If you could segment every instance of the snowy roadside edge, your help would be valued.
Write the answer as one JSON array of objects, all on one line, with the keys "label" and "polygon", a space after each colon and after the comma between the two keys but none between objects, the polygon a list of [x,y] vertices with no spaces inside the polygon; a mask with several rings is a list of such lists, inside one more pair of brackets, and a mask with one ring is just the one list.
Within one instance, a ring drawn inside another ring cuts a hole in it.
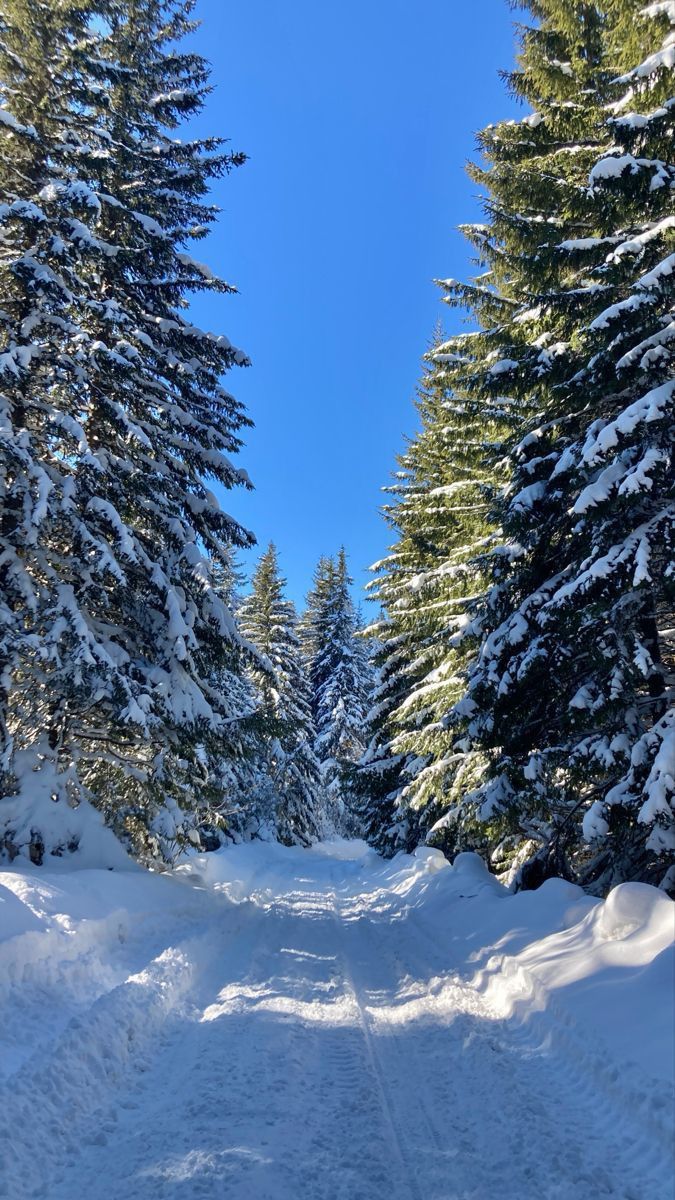
[{"label": "snowy roadside edge", "polygon": [[106,1127],[115,1116],[106,1110],[112,1086],[116,1086],[129,1070],[143,1071],[143,1056],[163,1026],[169,1014],[178,1009],[189,988],[193,973],[191,960],[182,948],[167,948],[141,971],[97,999],[84,1015],[74,1018],[53,1044],[32,1057],[15,1076],[0,1087],[0,1145],[7,1163],[0,1193],[19,1200],[33,1196],[46,1186],[78,1151],[78,1143],[90,1128],[96,1129],[94,1138],[105,1141]]}]

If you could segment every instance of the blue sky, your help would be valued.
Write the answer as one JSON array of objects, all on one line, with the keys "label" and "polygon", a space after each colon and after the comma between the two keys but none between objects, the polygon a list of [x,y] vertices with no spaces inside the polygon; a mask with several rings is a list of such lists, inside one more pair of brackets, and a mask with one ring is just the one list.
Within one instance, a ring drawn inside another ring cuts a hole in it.
[{"label": "blue sky", "polygon": [[[343,0],[339,5],[307,0],[198,0],[197,15],[203,21],[193,43],[212,63],[215,89],[199,122],[200,130],[221,134],[250,156],[247,164],[217,186],[214,197],[224,210],[217,229],[196,253],[241,290],[237,297],[199,297],[193,308],[199,320],[247,350],[253,367],[231,374],[227,385],[244,401],[255,423],[240,459],[255,484],[255,493],[226,493],[223,505],[254,532],[262,549],[271,538],[277,543],[292,598],[301,603],[317,558],[345,543],[358,590],[367,578],[367,566],[386,552],[388,531],[378,511],[397,453],[416,426],[412,402],[421,358],[439,315],[450,332],[459,318],[442,305],[432,279],[469,274],[469,250],[454,226],[479,216],[478,199],[463,166],[474,153],[474,131],[516,111],[496,72],[513,64],[512,12],[503,0]],[[256,552],[242,562],[250,571]]]}]

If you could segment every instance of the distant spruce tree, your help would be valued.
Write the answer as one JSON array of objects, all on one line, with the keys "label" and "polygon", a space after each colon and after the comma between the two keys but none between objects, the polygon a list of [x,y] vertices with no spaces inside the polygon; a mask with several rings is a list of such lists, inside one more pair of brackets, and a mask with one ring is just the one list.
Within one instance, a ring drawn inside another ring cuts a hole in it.
[{"label": "distant spruce tree", "polygon": [[308,844],[317,838],[322,828],[322,784],[320,767],[313,750],[315,732],[311,709],[309,685],[297,635],[297,619],[293,603],[284,597],[285,581],[280,575],[276,547],[271,543],[258,563],[249,595],[243,601],[239,614],[242,633],[258,652],[259,662],[250,668],[250,675],[258,700],[260,779],[257,790],[280,842]]},{"label": "distant spruce tree", "polygon": [[[192,292],[233,290],[192,257],[187,245],[206,234],[216,214],[206,197],[209,182],[243,161],[216,139],[175,139],[176,125],[198,112],[208,91],[208,64],[178,44],[191,29],[191,3],[172,0],[124,0],[45,4],[8,0],[0,17],[0,219],[2,226],[0,333],[0,472],[2,481],[0,649],[1,659],[0,730],[4,796],[1,835],[11,853],[28,850],[35,859],[69,844],[69,807],[92,799],[137,852],[169,856],[194,823],[224,735],[237,715],[235,696],[213,685],[213,672],[232,670],[239,640],[232,615],[214,585],[212,564],[223,560],[231,545],[248,545],[252,537],[222,511],[208,484],[248,485],[247,476],[230,462],[246,417],[221,382],[223,373],[247,360],[224,336],[199,330],[183,311]],[[62,806],[62,833],[40,830],[45,813],[31,800],[42,790]]]},{"label": "distant spruce tree", "polygon": [[363,753],[365,717],[369,704],[370,666],[365,645],[358,636],[358,617],[351,594],[352,579],[349,575],[345,550],[341,548],[335,560],[321,558],[302,620],[303,642],[307,658],[313,712],[316,729],[315,753],[320,763],[332,821],[336,828],[354,832],[349,795],[348,775]]},{"label": "distant spruce tree", "polygon": [[367,688],[364,663],[365,656],[360,643],[356,639],[358,620],[350,589],[353,581],[348,572],[345,549],[341,547],[330,577],[330,584],[322,614],[322,641],[312,662],[312,678],[317,728],[317,742],[322,762],[354,761],[362,749],[363,725],[363,709]]},{"label": "distant spruce tree", "polygon": [[329,556],[321,555],[313,575],[312,585],[307,595],[305,607],[300,617],[298,629],[303,655],[308,667],[313,694],[316,690],[312,676],[313,665],[318,658],[319,652],[327,637],[327,600],[332,584],[334,573],[334,562]]}]

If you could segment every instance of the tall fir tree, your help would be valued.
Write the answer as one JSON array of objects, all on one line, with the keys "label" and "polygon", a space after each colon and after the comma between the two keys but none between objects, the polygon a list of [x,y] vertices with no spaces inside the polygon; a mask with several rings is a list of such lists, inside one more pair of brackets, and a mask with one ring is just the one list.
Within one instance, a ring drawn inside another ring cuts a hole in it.
[{"label": "tall fir tree", "polygon": [[338,764],[342,761],[355,761],[362,749],[363,723],[363,710],[367,687],[362,646],[356,639],[357,617],[350,590],[353,582],[348,572],[345,549],[340,548],[331,575],[323,616],[322,640],[312,663],[312,679],[317,728],[317,744],[322,762]]},{"label": "tall fir tree", "polygon": [[297,632],[297,619],[293,603],[284,597],[285,581],[280,575],[276,547],[271,543],[260,560],[254,575],[251,592],[242,603],[239,616],[242,632],[258,653],[260,662],[251,668],[251,678],[259,700],[259,721],[262,770],[259,793],[264,802],[271,805],[274,830],[281,842],[308,844],[317,838],[322,828],[322,787],[320,767],[313,750],[315,733],[311,709],[310,691]]},{"label": "tall fir tree", "polygon": [[411,848],[436,824],[453,831],[442,836],[454,850],[462,846],[462,799],[477,771],[474,756],[455,746],[453,732],[443,723],[449,707],[462,695],[469,640],[463,637],[469,605],[485,587],[476,557],[487,554],[498,536],[488,518],[500,473],[489,462],[489,452],[499,433],[498,421],[488,419],[446,387],[447,363],[454,360],[437,329],[416,403],[421,428],[400,457],[395,483],[386,489],[395,499],[384,508],[384,516],[397,536],[386,559],[375,565],[374,594],[385,614],[370,630],[382,642],[377,653],[379,677],[375,706],[369,718],[372,739],[358,770],[357,789],[366,793],[364,822],[371,838],[385,849]]},{"label": "tall fir tree", "polygon": [[[668,755],[672,727],[664,676],[672,609],[672,385],[670,296],[673,168],[669,166],[672,74],[667,5],[642,6],[631,2],[567,4],[544,0],[530,6],[538,24],[521,30],[522,50],[510,87],[536,110],[522,121],[489,127],[480,138],[485,162],[474,174],[488,191],[489,224],[468,230],[489,271],[472,286],[447,285],[450,302],[469,304],[481,324],[477,337],[454,339],[452,349],[463,357],[460,387],[488,412],[506,408],[513,430],[505,448],[510,484],[497,510],[506,540],[491,566],[492,588],[475,610],[473,632],[480,641],[465,695],[454,708],[453,721],[470,746],[485,755],[486,772],[470,799],[495,832],[528,838],[533,859],[521,867],[521,883],[535,883],[551,871],[573,875],[599,891],[624,878],[660,879],[674,847]],[[645,55],[641,65],[626,72],[626,53]]]},{"label": "tall fir tree", "polygon": [[[519,28],[521,52],[508,84],[534,110],[522,120],[490,125],[479,137],[483,159],[471,172],[484,190],[487,222],[464,227],[477,253],[481,274],[469,284],[444,281],[447,302],[469,310],[478,328],[437,348],[435,382],[448,418],[428,421],[402,462],[398,501],[386,514],[401,536],[380,570],[376,593],[383,604],[380,698],[363,773],[371,776],[371,834],[388,844],[411,844],[428,830],[428,817],[446,807],[440,823],[449,850],[461,849],[466,832],[499,861],[519,846],[521,885],[534,884],[551,871],[574,875],[597,891],[630,876],[658,881],[673,851],[673,659],[672,286],[672,3],[535,1],[526,5],[536,22]],[[430,505],[430,494],[450,496],[468,487],[466,518]],[[466,539],[452,540],[466,520]]]},{"label": "tall fir tree", "polygon": [[[134,812],[116,822],[125,839],[144,853],[161,853],[186,831],[203,799],[202,781],[221,736],[236,717],[232,700],[211,683],[213,669],[230,667],[238,645],[234,620],[214,586],[211,562],[222,561],[230,544],[248,545],[251,536],[222,511],[207,482],[227,488],[249,482],[228,456],[237,449],[245,414],[221,383],[222,373],[247,360],[225,337],[199,330],[183,312],[191,293],[232,291],[189,253],[188,244],[206,233],[216,213],[206,198],[209,182],[243,161],[215,139],[176,139],[174,127],[200,110],[208,88],[208,65],[178,43],[191,29],[191,3],[180,0],[97,0],[40,4],[9,0],[0,19],[0,76],[4,83],[0,123],[0,219],[2,226],[0,338],[2,519],[1,538],[2,765],[3,771],[2,836],[12,852],[42,853],[72,844],[71,813],[88,798],[120,815],[128,787],[135,789]],[[61,815],[48,847],[41,828],[47,813],[37,796],[52,796]],[[157,821],[165,827],[159,842],[147,833]]]}]

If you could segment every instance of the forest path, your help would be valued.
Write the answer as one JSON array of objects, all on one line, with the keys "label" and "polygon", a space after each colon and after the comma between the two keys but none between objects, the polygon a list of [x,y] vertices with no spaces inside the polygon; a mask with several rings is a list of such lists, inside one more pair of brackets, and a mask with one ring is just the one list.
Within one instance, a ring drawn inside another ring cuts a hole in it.
[{"label": "forest path", "polygon": [[351,860],[325,853],[305,854],[292,877],[277,853],[249,877],[229,883],[220,897],[209,897],[200,921],[183,922],[182,938],[168,943],[147,970],[164,963],[160,991],[174,969],[189,974],[180,1002],[169,1006],[154,1035],[90,1117],[88,1127],[62,1163],[57,1180],[33,1193],[54,1200],[364,1200],[590,1200],[591,1196],[656,1200],[648,1179],[649,1147],[628,1140],[597,1089],[579,1080],[573,1065],[547,1042],[496,1016],[474,986],[447,967],[453,951],[423,907],[410,911],[401,893],[387,888],[374,856]]}]

